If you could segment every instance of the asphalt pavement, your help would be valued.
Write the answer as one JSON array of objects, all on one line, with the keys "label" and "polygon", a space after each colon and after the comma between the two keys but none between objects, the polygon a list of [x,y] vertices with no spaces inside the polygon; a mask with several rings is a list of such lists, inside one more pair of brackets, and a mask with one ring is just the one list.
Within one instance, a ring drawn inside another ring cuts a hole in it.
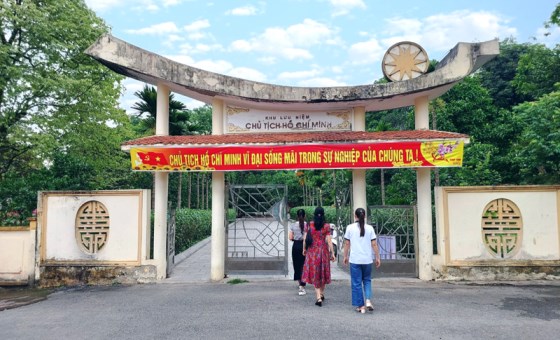
[{"label": "asphalt pavement", "polygon": [[[323,307],[315,307],[311,288],[306,296],[298,296],[296,283],[288,276],[269,276],[257,275],[231,276],[217,283],[209,281],[209,244],[207,240],[177,257],[178,264],[171,278],[160,283],[125,286],[77,287],[56,290],[41,301],[16,308],[0,311],[0,339],[272,339],[557,339],[560,332],[560,281],[484,282],[426,282],[415,279],[386,278],[373,280],[375,311],[365,314],[356,313],[351,305],[349,276],[333,263],[333,283],[327,286]],[[231,284],[231,279],[238,279],[243,283]]]}]

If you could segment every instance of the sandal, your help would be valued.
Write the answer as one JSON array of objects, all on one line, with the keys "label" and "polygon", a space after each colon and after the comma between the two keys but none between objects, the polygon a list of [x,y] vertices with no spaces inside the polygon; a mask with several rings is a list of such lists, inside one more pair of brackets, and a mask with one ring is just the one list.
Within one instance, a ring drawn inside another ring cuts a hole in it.
[{"label": "sandal", "polygon": [[371,302],[367,301],[369,302],[366,302],[366,309],[369,311],[373,311],[374,309],[374,308]]},{"label": "sandal", "polygon": [[356,310],[356,312],[360,313],[365,314],[366,310],[364,306],[360,306],[362,307],[358,307],[354,310]]},{"label": "sandal", "polygon": [[315,305],[321,307],[322,305],[322,299],[318,299],[315,303]]}]

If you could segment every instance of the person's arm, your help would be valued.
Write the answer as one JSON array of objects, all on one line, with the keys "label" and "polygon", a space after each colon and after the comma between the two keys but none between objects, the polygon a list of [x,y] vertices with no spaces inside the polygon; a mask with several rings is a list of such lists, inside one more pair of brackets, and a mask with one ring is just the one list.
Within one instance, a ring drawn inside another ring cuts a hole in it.
[{"label": "person's arm", "polygon": [[349,257],[350,241],[349,239],[345,239],[344,242],[344,255],[343,262],[346,266],[349,262]]},{"label": "person's arm", "polygon": [[376,268],[379,268],[381,264],[380,257],[379,249],[375,238],[371,242],[372,247],[374,251],[375,257],[376,258],[375,261]]},{"label": "person's arm", "polygon": [[307,231],[307,227],[304,231],[303,236],[303,249],[302,253],[305,257],[306,253],[306,243]]},{"label": "person's arm", "polygon": [[290,241],[294,241],[294,234],[292,230],[290,230],[289,233],[289,239]]},{"label": "person's arm", "polygon": [[332,240],[330,233],[330,229],[329,232],[326,237],[327,242],[329,250],[331,261],[333,261],[333,263],[336,259],[334,255],[334,252]]}]

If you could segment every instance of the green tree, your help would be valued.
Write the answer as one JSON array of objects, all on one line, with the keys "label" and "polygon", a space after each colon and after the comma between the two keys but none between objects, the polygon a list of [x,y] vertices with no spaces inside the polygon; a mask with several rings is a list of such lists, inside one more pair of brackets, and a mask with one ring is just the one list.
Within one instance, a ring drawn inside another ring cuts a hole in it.
[{"label": "green tree", "polygon": [[38,164],[51,157],[51,153],[58,148],[58,137],[75,127],[70,123],[77,116],[100,123],[120,123],[127,117],[116,107],[120,91],[119,82],[122,78],[84,54],[84,50],[102,34],[108,31],[107,27],[82,1],[34,0],[14,0],[0,2],[0,24],[2,29],[0,51],[0,173],[4,173],[13,167],[28,166],[31,161]]},{"label": "green tree", "polygon": [[495,58],[483,66],[477,75],[481,78],[481,83],[488,91],[495,105],[501,108],[510,109],[514,106],[527,100],[527,98],[517,92],[516,87],[513,81],[516,75],[519,59],[526,53],[529,48],[529,44],[521,44],[517,43],[512,39],[506,39],[500,43],[500,54]]},{"label": "green tree", "polygon": [[553,24],[558,25],[560,26],[560,4],[558,4],[552,13],[550,18],[550,22]]},{"label": "green tree", "polygon": [[556,184],[560,183],[560,92],[557,91],[543,96],[537,101],[524,103],[516,107],[514,110],[516,117],[524,127],[518,142],[512,150],[511,155],[515,162],[519,164],[523,184]]},{"label": "green tree", "polygon": [[[0,139],[0,189],[3,194],[0,200],[0,210],[27,208],[36,204],[36,198],[30,201],[21,201],[30,198],[28,193],[46,189],[59,189],[58,185],[67,189],[87,187],[104,188],[130,185],[127,166],[119,146],[124,138],[132,138],[128,118],[123,110],[118,108],[122,78],[83,53],[98,37],[110,30],[81,0],[5,0],[0,2]],[[80,173],[69,173],[67,184],[62,182],[61,177],[56,177],[58,170],[70,164],[75,165],[74,170],[79,169]],[[33,178],[29,185],[14,187],[10,185],[10,181],[18,178]],[[76,179],[81,178],[80,184]]]},{"label": "green tree", "polygon": [[544,95],[554,91],[554,85],[560,81],[560,46],[550,50],[545,45],[537,44],[529,45],[527,51],[520,57],[515,76],[512,83],[517,93],[524,98],[531,101],[535,100]]},{"label": "green tree", "polygon": [[[136,116],[140,131],[142,133],[155,134],[157,111],[157,90],[152,86],[144,85],[143,89],[134,93],[135,96],[141,100],[136,102],[131,108],[137,112]],[[186,107],[183,103],[174,99],[174,94],[169,94],[169,135],[184,135],[186,130],[188,131],[187,125],[188,113],[185,111]]]}]

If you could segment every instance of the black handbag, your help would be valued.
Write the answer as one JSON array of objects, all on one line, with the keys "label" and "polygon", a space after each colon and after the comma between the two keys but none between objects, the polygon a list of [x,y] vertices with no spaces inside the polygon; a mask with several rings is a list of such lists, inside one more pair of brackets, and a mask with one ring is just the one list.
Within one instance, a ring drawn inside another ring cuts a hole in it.
[{"label": "black handbag", "polygon": [[309,225],[308,227],[305,240],[306,249],[310,247],[312,244],[313,243],[313,239],[311,233],[311,228]]}]

